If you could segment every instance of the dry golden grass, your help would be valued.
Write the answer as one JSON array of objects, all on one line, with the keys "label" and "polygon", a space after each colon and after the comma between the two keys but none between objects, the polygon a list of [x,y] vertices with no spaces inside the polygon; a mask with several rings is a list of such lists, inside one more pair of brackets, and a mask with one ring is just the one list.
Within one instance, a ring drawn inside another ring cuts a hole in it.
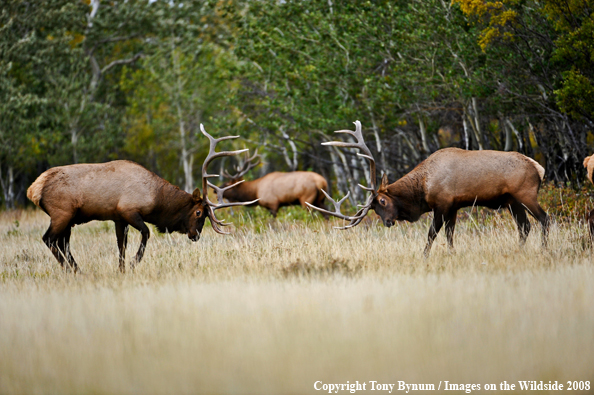
[{"label": "dry golden grass", "polygon": [[[96,222],[73,229],[72,252],[84,272],[82,276],[64,273],[41,240],[50,219],[40,211],[0,213],[0,393],[204,393],[295,394],[316,393],[313,382],[336,383],[373,380],[383,383],[439,383],[440,379],[458,383],[496,383],[523,380],[593,380],[594,376],[594,270],[592,251],[583,224],[553,225],[548,250],[540,249],[540,227],[534,226],[525,248],[519,248],[517,234],[509,215],[462,215],[456,231],[456,251],[449,252],[441,233],[428,260],[422,256],[428,221],[386,229],[371,221],[349,231],[338,231],[319,219],[293,221],[289,215],[280,220],[250,219],[244,211],[236,211],[237,230],[233,236],[218,236],[208,227],[199,242],[193,244],[183,235],[152,235],[143,261],[134,273],[118,274],[115,235],[112,224]],[[129,258],[138,246],[139,232],[131,231]]]}]

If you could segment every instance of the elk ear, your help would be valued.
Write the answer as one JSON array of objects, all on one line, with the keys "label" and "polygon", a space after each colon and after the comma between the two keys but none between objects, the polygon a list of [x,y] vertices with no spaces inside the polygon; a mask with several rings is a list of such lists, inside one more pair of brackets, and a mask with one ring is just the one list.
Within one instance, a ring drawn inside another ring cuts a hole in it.
[{"label": "elk ear", "polygon": [[193,191],[192,198],[196,201],[202,200],[201,199],[201,192],[199,188],[197,188]]},{"label": "elk ear", "polygon": [[386,173],[385,173],[382,175],[381,184],[380,188],[384,189],[385,188],[388,186],[389,182],[388,183],[388,178]]}]

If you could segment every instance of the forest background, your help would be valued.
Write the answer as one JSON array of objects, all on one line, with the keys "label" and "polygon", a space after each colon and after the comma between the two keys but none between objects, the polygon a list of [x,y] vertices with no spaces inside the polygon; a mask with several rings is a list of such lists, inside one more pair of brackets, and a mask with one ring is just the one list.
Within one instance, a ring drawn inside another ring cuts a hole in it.
[{"label": "forest background", "polygon": [[[329,179],[335,192],[351,192],[351,203],[363,199],[356,183],[369,177],[363,162],[351,152],[319,145],[333,138],[333,130],[353,128],[352,121],[362,120],[366,139],[379,165],[392,182],[439,148],[515,150],[538,160],[547,169],[547,180],[579,187],[585,178],[582,160],[594,150],[593,122],[594,118],[594,1],[508,0],[304,1],[300,0],[140,1],[5,0],[0,10],[0,202],[5,209],[26,205],[26,189],[41,172],[53,166],[120,159],[132,159],[189,192],[195,187],[208,147],[198,128],[200,123],[214,136],[235,134],[244,137],[233,143],[238,148],[258,149],[265,164],[253,172],[253,178],[271,171],[314,170]],[[220,162],[220,168],[231,168],[230,160]]]}]

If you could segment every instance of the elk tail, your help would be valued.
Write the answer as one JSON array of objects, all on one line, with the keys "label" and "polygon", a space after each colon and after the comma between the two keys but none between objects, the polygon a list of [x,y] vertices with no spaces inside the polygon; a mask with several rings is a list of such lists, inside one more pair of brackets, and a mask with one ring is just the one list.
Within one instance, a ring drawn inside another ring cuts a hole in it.
[{"label": "elk tail", "polygon": [[42,196],[42,192],[46,182],[49,176],[49,172],[44,172],[39,176],[27,190],[27,198],[33,202],[36,205],[41,208],[40,203]]},{"label": "elk tail", "polygon": [[585,158],[583,162],[583,166],[587,169],[587,176],[590,181],[593,182],[594,160],[592,160],[593,155]]},{"label": "elk tail", "polygon": [[538,173],[541,180],[541,182],[544,178],[545,174],[545,170],[538,162],[531,158],[527,157],[532,163],[536,169]]}]

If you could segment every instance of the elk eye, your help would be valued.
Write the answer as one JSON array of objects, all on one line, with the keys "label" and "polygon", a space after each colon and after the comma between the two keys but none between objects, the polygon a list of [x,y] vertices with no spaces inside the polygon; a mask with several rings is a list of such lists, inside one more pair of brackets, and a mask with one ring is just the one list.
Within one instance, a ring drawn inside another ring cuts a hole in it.
[{"label": "elk eye", "polygon": [[380,198],[380,199],[379,201],[382,206],[385,206],[386,204],[386,200],[384,198]]},{"label": "elk eye", "polygon": [[196,216],[200,217],[201,213],[201,211],[199,210],[196,211]]}]

